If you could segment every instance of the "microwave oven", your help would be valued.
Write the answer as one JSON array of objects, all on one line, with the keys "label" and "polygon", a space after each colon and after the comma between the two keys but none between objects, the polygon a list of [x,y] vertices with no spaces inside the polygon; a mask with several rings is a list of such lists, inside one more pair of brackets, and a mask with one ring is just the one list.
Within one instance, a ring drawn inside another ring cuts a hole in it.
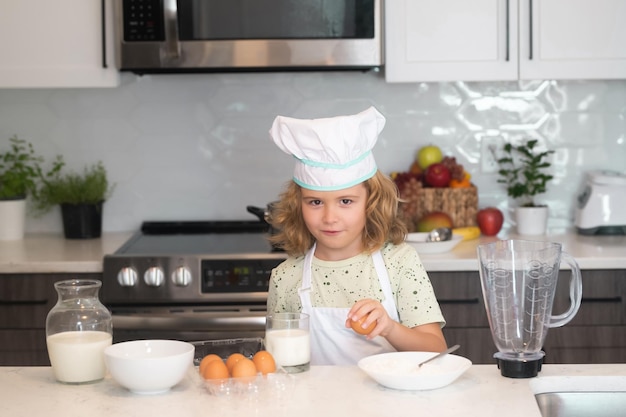
[{"label": "microwave oven", "polygon": [[114,0],[116,63],[120,70],[138,73],[183,72],[323,70],[365,70],[379,67],[383,64],[382,39],[382,0]]}]

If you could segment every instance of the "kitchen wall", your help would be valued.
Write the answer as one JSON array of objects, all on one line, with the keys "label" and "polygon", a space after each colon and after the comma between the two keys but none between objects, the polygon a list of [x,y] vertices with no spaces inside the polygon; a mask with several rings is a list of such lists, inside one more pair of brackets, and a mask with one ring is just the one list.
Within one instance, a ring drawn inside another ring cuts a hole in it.
[{"label": "kitchen wall", "polygon": [[[407,170],[419,146],[435,143],[467,168],[479,190],[479,206],[496,205],[505,211],[511,203],[495,174],[481,172],[481,140],[486,137],[517,138],[531,136],[555,151],[553,162],[554,179],[540,200],[551,206],[550,229],[555,231],[572,226],[576,194],[585,171],[599,168],[626,171],[626,81],[535,81],[531,82],[387,84],[379,72],[320,72],[311,73],[272,73],[136,76],[124,73],[119,89],[0,90],[0,147],[14,134],[33,143],[38,152],[49,158],[62,153],[71,169],[81,170],[84,165],[103,160],[116,187],[112,196],[105,204],[104,231],[134,231],[143,220],[257,219],[246,211],[246,205],[263,206],[276,197],[292,172],[292,160],[273,145],[267,132],[276,115],[310,118],[355,113],[373,105],[387,117],[387,124],[374,151],[379,165],[384,172]],[[27,232],[60,232],[62,228],[58,209],[41,218],[28,217]]]}]

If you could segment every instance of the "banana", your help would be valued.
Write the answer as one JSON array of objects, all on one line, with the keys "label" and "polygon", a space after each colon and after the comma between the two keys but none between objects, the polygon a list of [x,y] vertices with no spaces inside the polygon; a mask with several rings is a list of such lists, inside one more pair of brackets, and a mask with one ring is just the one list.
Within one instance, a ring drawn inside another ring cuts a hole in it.
[{"label": "banana", "polygon": [[479,237],[481,233],[479,228],[474,226],[469,226],[471,227],[465,227],[453,228],[452,230],[453,234],[461,235],[462,236],[464,241],[466,240],[470,240],[475,239]]}]

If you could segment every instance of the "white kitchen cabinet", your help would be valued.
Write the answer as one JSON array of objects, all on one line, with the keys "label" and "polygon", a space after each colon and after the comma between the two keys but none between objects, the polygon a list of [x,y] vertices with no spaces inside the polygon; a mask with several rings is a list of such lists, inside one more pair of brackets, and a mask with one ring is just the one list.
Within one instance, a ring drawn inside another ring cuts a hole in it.
[{"label": "white kitchen cabinet", "polygon": [[100,87],[113,87],[119,85],[119,74],[114,64],[112,5],[110,0],[0,0],[0,88]]},{"label": "white kitchen cabinet", "polygon": [[387,82],[442,81],[488,81],[530,79],[615,79],[626,78],[626,27],[622,22],[626,12],[626,2],[622,0],[394,0],[385,2],[385,72]]}]

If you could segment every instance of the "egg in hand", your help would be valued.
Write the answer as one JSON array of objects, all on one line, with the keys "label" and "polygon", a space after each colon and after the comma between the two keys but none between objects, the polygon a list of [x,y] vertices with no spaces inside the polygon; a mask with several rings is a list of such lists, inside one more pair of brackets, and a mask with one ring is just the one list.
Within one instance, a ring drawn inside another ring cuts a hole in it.
[{"label": "egg in hand", "polygon": [[371,333],[374,329],[376,326],[377,322],[375,321],[371,323],[368,327],[364,328],[363,326],[368,316],[369,315],[367,315],[358,320],[350,320],[350,324],[352,329],[357,333],[361,335],[367,335]]}]

